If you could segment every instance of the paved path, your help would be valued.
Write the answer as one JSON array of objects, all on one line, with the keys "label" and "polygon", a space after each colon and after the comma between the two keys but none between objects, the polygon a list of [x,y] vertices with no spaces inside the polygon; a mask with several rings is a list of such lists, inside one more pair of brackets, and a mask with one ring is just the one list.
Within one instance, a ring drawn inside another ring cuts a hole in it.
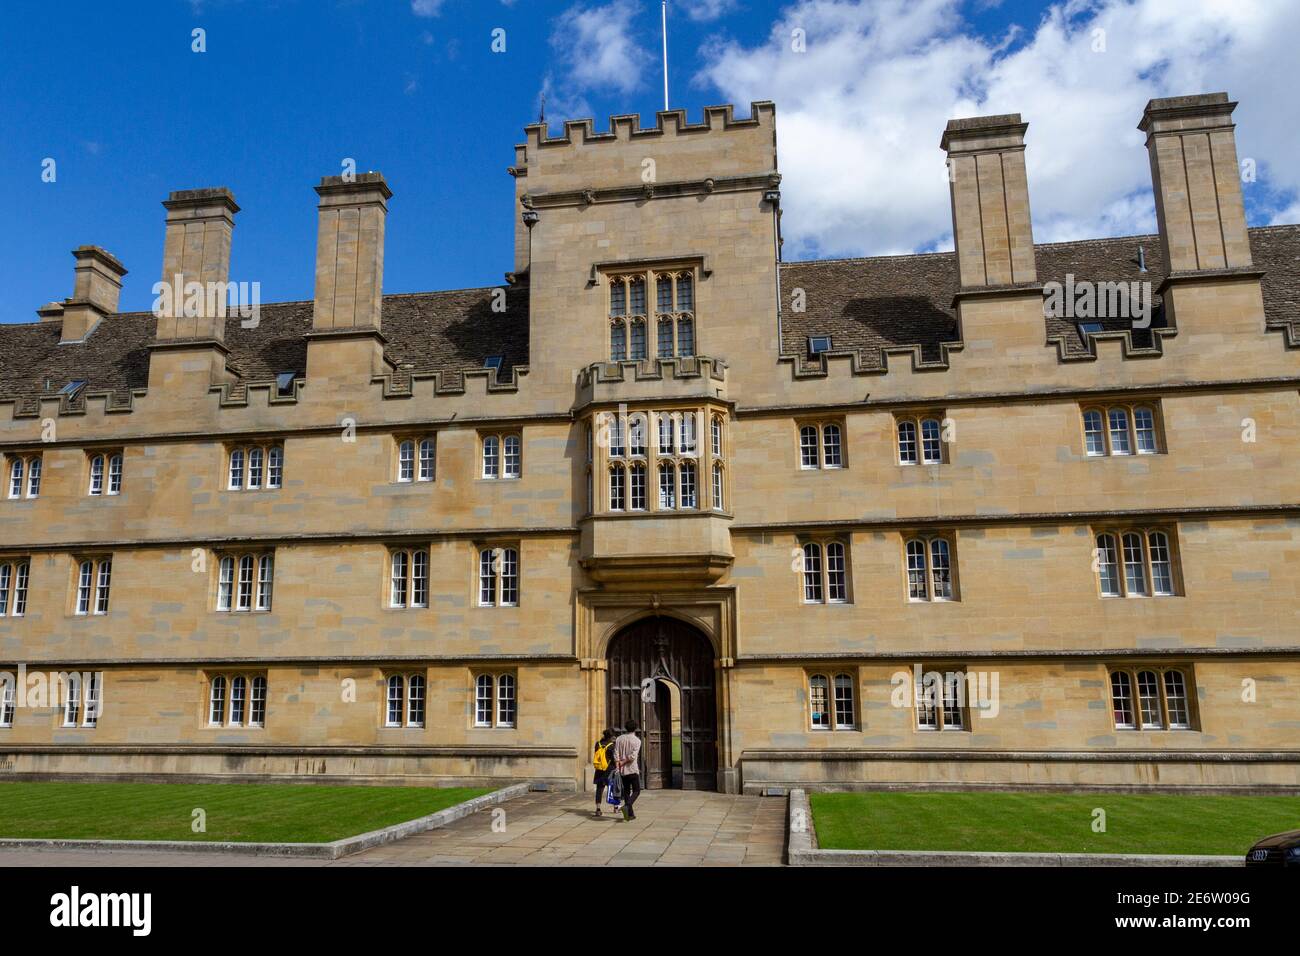
[{"label": "paved path", "polygon": [[[698,866],[781,865],[784,851],[786,800],[777,798],[666,790],[644,792],[637,802],[637,820],[626,823],[616,816],[593,817],[594,793],[532,793],[495,808],[489,808],[444,827],[334,861],[223,854],[152,853],[131,851],[91,852],[76,850],[0,850],[0,867],[29,865],[80,866],[330,865],[335,866],[450,865],[622,865]],[[504,810],[504,818],[493,815],[493,809]]]},{"label": "paved path", "polygon": [[779,865],[783,860],[786,803],[784,799],[697,792],[664,790],[643,792],[636,805],[637,819],[629,822],[607,812],[603,818],[593,817],[594,794],[532,794],[504,803],[504,832],[494,832],[491,808],[446,826],[339,861],[358,863],[576,865]]}]

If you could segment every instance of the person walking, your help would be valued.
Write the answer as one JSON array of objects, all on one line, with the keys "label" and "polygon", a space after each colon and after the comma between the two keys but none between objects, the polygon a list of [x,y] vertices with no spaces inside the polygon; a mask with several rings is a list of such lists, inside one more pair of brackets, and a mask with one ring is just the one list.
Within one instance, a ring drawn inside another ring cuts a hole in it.
[{"label": "person walking", "polygon": [[636,720],[628,720],[625,725],[625,733],[616,739],[614,750],[614,764],[616,772],[620,773],[623,793],[623,804],[622,809],[624,820],[628,821],[636,819],[633,808],[635,801],[641,790],[639,767],[639,755],[642,742],[637,734],[638,726]]},{"label": "person walking", "polygon": [[602,816],[603,803],[606,790],[610,782],[610,776],[613,771],[613,751],[615,744],[615,735],[612,728],[605,728],[602,733],[600,740],[595,743],[593,753],[593,763],[594,771],[593,782],[596,788],[595,807],[595,816]]}]

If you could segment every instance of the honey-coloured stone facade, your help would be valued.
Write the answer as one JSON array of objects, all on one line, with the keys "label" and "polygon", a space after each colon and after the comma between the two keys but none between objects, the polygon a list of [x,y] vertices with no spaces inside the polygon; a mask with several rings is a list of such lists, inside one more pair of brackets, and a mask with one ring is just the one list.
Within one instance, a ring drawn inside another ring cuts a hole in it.
[{"label": "honey-coloured stone facade", "polygon": [[[1161,235],[1035,246],[1024,157],[1030,127],[1016,114],[953,120],[945,130],[954,253],[783,264],[775,107],[660,113],[654,126],[615,116],[607,133],[576,121],[557,137],[534,125],[514,153],[514,267],[495,288],[384,296],[384,229],[402,202],[379,173],[322,180],[313,301],[263,304],[259,316],[121,314],[116,307],[125,267],[103,248],[79,246],[72,298],[42,307],[38,323],[0,325],[0,672],[96,674],[97,719],[17,686],[12,709],[0,697],[0,767],[13,778],[120,778],[445,784],[535,780],[560,789],[590,786],[590,744],[643,679],[710,708],[671,716],[692,747],[716,752],[716,787],[730,791],[791,787],[1162,788],[1300,792],[1300,350],[1300,227],[1246,228],[1226,94],[1151,101],[1144,114]],[[225,187],[174,192],[166,202],[163,278],[227,284],[237,204]],[[1158,301],[1150,329],[1111,321],[1089,331],[1044,315],[1044,284],[1068,270],[1080,281],[1148,280]],[[1085,411],[1148,413],[1153,426],[1126,454],[1090,454]],[[1096,542],[1098,534],[1137,544],[1144,596],[1108,597]],[[972,693],[930,730],[908,682],[916,672],[956,676]],[[636,672],[618,638],[650,617],[658,621],[658,656]],[[659,349],[657,277],[689,282],[689,297],[671,302],[672,355]],[[673,673],[685,634],[708,643],[713,675]],[[1134,679],[1129,706],[1147,717],[1127,728],[1111,682],[1120,670]],[[900,460],[900,421],[939,447]],[[633,275],[647,279],[639,312],[610,290]],[[96,485],[97,468],[120,457],[120,486]],[[632,356],[628,330],[642,322],[646,356]],[[644,445],[631,449],[627,424],[644,416]],[[401,678],[397,726],[389,718],[391,677]],[[231,723],[237,678],[243,720]]]}]

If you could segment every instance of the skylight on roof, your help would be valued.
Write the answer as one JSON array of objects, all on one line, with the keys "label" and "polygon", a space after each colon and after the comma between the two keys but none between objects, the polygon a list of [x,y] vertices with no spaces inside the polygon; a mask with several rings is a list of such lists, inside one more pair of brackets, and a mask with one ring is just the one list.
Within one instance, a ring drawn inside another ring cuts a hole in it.
[{"label": "skylight on roof", "polygon": [[501,368],[503,361],[503,356],[499,355],[493,355],[486,358],[484,362],[484,368],[491,370],[498,370]]},{"label": "skylight on roof", "polygon": [[285,371],[277,374],[276,379],[278,394],[281,396],[289,396],[293,394],[296,375],[295,371]]},{"label": "skylight on roof", "polygon": [[86,384],[86,380],[79,379],[75,379],[70,381],[64,386],[60,390],[59,394],[71,397],[76,395]]},{"label": "skylight on roof", "polygon": [[810,336],[808,339],[808,353],[809,357],[814,357],[822,353],[830,351],[832,347],[832,337],[828,335],[823,336]]}]

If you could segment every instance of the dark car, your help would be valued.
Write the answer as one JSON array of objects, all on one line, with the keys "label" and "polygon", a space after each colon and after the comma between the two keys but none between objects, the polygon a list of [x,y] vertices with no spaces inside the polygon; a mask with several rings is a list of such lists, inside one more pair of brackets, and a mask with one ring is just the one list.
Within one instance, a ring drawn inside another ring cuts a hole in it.
[{"label": "dark car", "polygon": [[1293,830],[1268,836],[1256,842],[1246,854],[1245,861],[1247,866],[1279,866],[1300,868],[1300,830]]}]

